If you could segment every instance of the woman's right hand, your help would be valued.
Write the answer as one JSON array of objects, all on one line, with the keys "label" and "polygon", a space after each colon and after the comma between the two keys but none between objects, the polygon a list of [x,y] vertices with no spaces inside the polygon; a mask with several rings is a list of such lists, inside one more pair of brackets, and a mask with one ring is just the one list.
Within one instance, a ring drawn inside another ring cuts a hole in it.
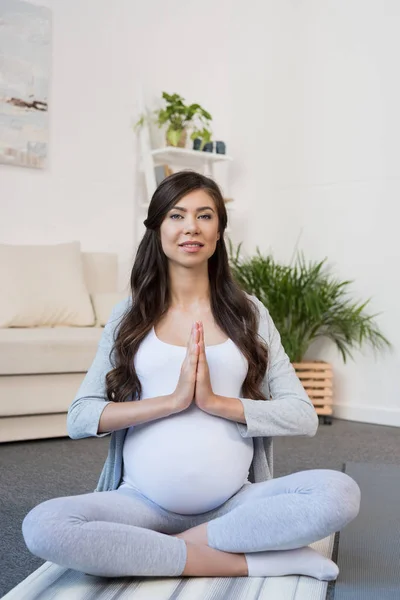
[{"label": "woman's right hand", "polygon": [[188,408],[193,401],[195,393],[195,388],[199,348],[198,344],[199,338],[199,332],[197,328],[197,323],[194,323],[192,327],[188,342],[186,355],[181,367],[180,375],[176,389],[171,396],[173,407],[173,413],[178,413]]}]

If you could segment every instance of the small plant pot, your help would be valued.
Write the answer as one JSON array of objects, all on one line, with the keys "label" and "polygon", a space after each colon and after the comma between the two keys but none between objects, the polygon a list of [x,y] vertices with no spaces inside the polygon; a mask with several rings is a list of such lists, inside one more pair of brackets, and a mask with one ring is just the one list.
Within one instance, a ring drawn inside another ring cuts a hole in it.
[{"label": "small plant pot", "polygon": [[226,154],[226,146],[224,142],[222,141],[216,141],[216,153],[219,154]]},{"label": "small plant pot", "polygon": [[214,144],[213,142],[209,142],[204,145],[203,150],[205,152],[213,152]]},{"label": "small plant pot", "polygon": [[195,138],[193,141],[193,150],[200,150],[202,141],[200,138]]},{"label": "small plant pot", "polygon": [[170,140],[166,134],[166,142],[167,146],[170,146],[184,148],[186,147],[187,135],[187,130],[183,129],[180,136],[179,140],[178,140],[177,144],[173,144]]},{"label": "small plant pot", "polygon": [[324,416],[324,421],[329,420],[328,416],[332,415],[333,393],[333,372],[332,365],[324,361],[309,361],[305,362],[293,363],[296,373],[300,380],[306,392],[314,406],[318,415]]}]

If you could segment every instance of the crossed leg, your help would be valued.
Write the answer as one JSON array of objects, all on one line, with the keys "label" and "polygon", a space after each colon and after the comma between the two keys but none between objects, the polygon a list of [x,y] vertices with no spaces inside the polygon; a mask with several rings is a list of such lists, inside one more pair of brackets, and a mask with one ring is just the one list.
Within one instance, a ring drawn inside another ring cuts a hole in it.
[{"label": "crossed leg", "polygon": [[[250,576],[261,576],[304,573],[324,579],[318,567],[316,573],[304,571],[304,562],[310,563],[310,556],[297,556],[309,544],[341,529],[358,514],[360,493],[354,480],[340,472],[327,470],[314,470],[301,472],[260,483],[246,485],[234,496],[217,509],[198,515],[179,515],[165,510],[135,491],[123,492],[119,490],[50,499],[33,508],[24,519],[22,529],[26,544],[31,552],[45,560],[91,574],[108,577],[129,576],[230,575],[235,576],[246,575],[245,558]],[[205,543],[184,536],[200,536]],[[193,556],[197,557],[197,566],[193,564]]]},{"label": "crossed leg", "polygon": [[[216,518],[181,533],[176,536],[190,543],[232,553],[245,553],[249,576],[268,576],[292,574],[303,574],[323,579],[336,579],[339,570],[332,561],[322,556],[307,545],[342,529],[359,513],[360,491],[356,482],[347,475],[337,471],[320,469],[300,472],[283,477],[248,486],[222,506]],[[196,554],[190,551],[183,575],[191,574],[199,566]],[[231,566],[234,570],[240,563],[232,558]]]},{"label": "crossed leg", "polygon": [[34,507],[25,517],[22,524],[22,531],[26,545],[33,554],[45,560],[92,575],[108,577],[133,576],[177,576],[181,574],[185,566],[187,555],[185,542],[169,535],[182,530],[182,525],[191,521],[167,512],[133,490],[128,493],[116,490],[50,499]]}]

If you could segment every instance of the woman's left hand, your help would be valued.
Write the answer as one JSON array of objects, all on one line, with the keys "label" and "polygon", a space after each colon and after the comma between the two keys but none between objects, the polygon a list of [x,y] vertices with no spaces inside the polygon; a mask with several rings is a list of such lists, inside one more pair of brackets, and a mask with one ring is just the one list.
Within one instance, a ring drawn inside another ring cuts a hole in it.
[{"label": "woman's left hand", "polygon": [[209,369],[205,352],[204,334],[204,330],[202,322],[198,322],[199,338],[199,350],[194,400],[197,406],[206,412],[211,411],[213,405],[216,401],[216,397],[212,389],[210,378]]}]

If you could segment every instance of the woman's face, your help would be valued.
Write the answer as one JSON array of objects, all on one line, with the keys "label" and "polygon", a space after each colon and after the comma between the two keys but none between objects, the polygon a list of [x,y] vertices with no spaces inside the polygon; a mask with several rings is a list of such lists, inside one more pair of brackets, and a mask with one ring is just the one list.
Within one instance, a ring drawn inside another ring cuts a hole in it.
[{"label": "woman's face", "polygon": [[[217,242],[220,237],[218,229],[219,224],[217,210],[214,200],[203,190],[199,189],[189,193],[178,201],[173,208],[168,211],[160,227],[161,243],[164,252],[169,259],[182,264],[192,264],[197,265],[206,261],[214,254]],[[193,252],[184,250],[181,243],[194,240],[204,245],[198,250]]]}]

